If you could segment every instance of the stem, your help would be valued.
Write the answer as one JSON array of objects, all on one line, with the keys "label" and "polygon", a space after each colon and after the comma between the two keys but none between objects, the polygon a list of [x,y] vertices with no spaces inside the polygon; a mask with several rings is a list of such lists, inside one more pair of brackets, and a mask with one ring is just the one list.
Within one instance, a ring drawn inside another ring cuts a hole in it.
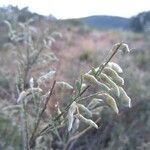
[{"label": "stem", "polygon": [[101,70],[98,72],[97,73],[96,75],[98,75],[96,76],[100,75],[103,70],[110,61],[114,56],[117,52],[122,44],[123,43],[119,43],[116,48],[113,52],[111,56],[110,54],[110,56],[106,62],[98,68]]},{"label": "stem", "polygon": [[51,89],[47,97],[44,105],[40,113],[39,114],[37,121],[35,124],[32,134],[30,140],[30,146],[31,148],[34,147],[36,137],[36,133],[40,122],[43,114],[46,109],[48,102],[49,101],[51,96],[52,96],[53,90],[56,83],[56,81],[54,81]]},{"label": "stem", "polygon": [[23,125],[22,123],[23,133],[23,138],[24,150],[29,150],[28,137],[28,129],[27,120],[27,116],[25,107],[25,103],[26,102],[22,101],[22,121]]}]

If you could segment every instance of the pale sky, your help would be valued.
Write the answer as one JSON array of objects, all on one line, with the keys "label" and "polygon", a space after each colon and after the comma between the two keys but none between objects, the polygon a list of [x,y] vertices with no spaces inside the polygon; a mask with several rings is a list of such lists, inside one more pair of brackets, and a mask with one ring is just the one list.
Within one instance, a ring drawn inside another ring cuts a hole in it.
[{"label": "pale sky", "polygon": [[110,15],[115,16],[130,17],[135,15],[139,13],[139,12],[146,11],[150,10],[150,1],[148,0],[0,0],[0,6],[6,6],[10,4],[17,6],[21,8],[28,6],[30,11],[45,15],[52,15],[59,19],[73,18],[77,18],[82,17],[94,15]]}]

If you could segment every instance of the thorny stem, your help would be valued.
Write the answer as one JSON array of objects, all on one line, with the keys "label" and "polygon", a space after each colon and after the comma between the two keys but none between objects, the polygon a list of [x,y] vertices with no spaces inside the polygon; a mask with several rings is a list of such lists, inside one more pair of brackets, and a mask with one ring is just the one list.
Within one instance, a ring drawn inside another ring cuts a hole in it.
[{"label": "thorny stem", "polygon": [[[99,67],[99,71],[97,72],[96,76],[100,75],[103,70],[110,61],[115,55],[119,49],[122,44],[122,42],[120,42],[117,46],[116,48],[105,63]],[[54,118],[54,121],[58,120],[60,117],[66,113],[73,101],[75,101],[84,94],[87,90],[88,88],[89,90],[90,85],[88,85],[85,89],[74,98],[69,105],[67,105],[64,111],[60,114]],[[44,131],[45,133],[45,129],[46,130],[50,127],[49,123],[39,134],[40,136]],[[77,102],[82,100],[83,99],[91,97],[91,96],[83,98],[82,98],[77,101]]]},{"label": "thorny stem", "polygon": [[36,132],[38,128],[40,122],[43,114],[46,109],[48,102],[50,99],[50,98],[52,95],[54,87],[55,87],[56,81],[54,81],[51,89],[47,97],[44,105],[40,113],[39,114],[37,121],[35,124],[32,134],[30,140],[30,146],[31,148],[34,147],[36,136]]}]

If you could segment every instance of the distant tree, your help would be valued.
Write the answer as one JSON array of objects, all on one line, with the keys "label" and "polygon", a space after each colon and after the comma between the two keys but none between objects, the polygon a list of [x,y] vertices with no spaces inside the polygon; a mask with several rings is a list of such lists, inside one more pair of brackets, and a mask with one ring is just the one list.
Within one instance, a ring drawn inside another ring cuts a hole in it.
[{"label": "distant tree", "polygon": [[148,12],[143,12],[139,14],[136,16],[132,17],[130,23],[130,27],[133,31],[137,32],[141,32],[145,31],[145,30],[149,25],[150,27],[150,11],[146,11]]}]

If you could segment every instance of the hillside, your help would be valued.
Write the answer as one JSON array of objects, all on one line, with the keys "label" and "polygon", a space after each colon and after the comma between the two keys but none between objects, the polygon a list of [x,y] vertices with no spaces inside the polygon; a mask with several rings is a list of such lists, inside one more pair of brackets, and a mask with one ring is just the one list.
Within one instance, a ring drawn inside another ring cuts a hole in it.
[{"label": "hillside", "polygon": [[121,17],[111,16],[88,16],[90,17],[81,18],[80,20],[84,23],[91,27],[100,28],[105,28],[103,29],[112,28],[120,28],[127,29],[129,27],[129,23],[130,19]]}]

